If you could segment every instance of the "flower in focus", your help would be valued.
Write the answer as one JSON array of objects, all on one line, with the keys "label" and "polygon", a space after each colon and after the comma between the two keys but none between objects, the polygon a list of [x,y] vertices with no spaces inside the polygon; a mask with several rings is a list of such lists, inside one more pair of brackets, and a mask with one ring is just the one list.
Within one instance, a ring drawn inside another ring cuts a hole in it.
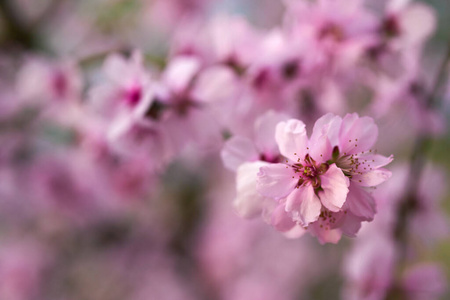
[{"label": "flower in focus", "polygon": [[[380,184],[390,177],[391,173],[382,167],[391,162],[393,158],[376,154],[371,149],[377,138],[378,130],[372,118],[360,117],[355,113],[346,115],[343,119],[332,114],[328,114],[320,118],[315,124],[312,135],[308,138],[304,123],[294,119],[279,123],[276,127],[275,138],[280,152],[286,159],[281,163],[260,163],[257,178],[256,190],[261,196],[273,199],[277,204],[271,215],[270,223],[278,230],[284,232],[297,232],[294,236],[301,235],[305,229],[317,237],[321,243],[338,241],[343,233],[349,236],[355,236],[362,221],[371,221],[375,213],[375,201],[366,189]],[[237,184],[238,188],[244,179],[238,176]]]}]

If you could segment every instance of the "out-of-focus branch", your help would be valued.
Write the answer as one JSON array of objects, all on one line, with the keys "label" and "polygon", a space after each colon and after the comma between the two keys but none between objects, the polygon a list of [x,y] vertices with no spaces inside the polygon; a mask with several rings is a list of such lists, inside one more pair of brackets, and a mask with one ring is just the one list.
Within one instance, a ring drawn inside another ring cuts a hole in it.
[{"label": "out-of-focus branch", "polygon": [[441,65],[436,78],[432,87],[432,89],[426,104],[427,108],[431,109],[437,106],[438,93],[440,88],[445,81],[448,69],[449,69],[450,57],[450,41],[449,41],[447,46],[447,50],[445,54],[445,57],[442,64]]},{"label": "out-of-focus branch", "polygon": [[[420,182],[426,163],[427,154],[431,146],[432,140],[425,134],[421,133],[417,138],[411,155],[409,177],[407,183],[406,192],[398,207],[397,214],[397,222],[394,228],[393,233],[399,251],[398,258],[399,258],[398,265],[400,268],[404,264],[406,256],[409,232],[408,231],[410,218],[419,205],[417,196]],[[450,62],[450,42],[449,40],[446,51],[445,56],[434,81],[424,105],[425,109],[435,109],[439,103],[439,91],[447,76],[448,66]],[[388,293],[386,299],[390,299],[392,293]],[[395,293],[395,286],[393,290]]]},{"label": "out-of-focus branch", "polygon": [[58,12],[58,10],[66,4],[67,0],[51,0],[49,4],[47,4],[43,12],[32,22],[32,26],[39,26],[46,22],[49,19]]},{"label": "out-of-focus branch", "polygon": [[[431,141],[429,137],[422,133],[417,138],[412,153],[408,184],[405,196],[399,207],[397,224],[394,230],[394,237],[400,242],[405,242],[407,237],[408,217],[417,207],[417,191],[426,160],[427,153],[431,145]],[[450,60],[450,43],[449,41],[444,59],[435,79],[428,97],[427,98],[425,104],[426,109],[434,109],[438,104],[438,93],[441,86],[447,76],[447,71]]]},{"label": "out-of-focus branch", "polygon": [[0,0],[0,12],[5,22],[7,30],[7,38],[15,43],[19,44],[25,48],[28,49],[36,48],[37,43],[35,37],[33,30],[24,24],[20,16],[20,15],[12,1],[4,0]]}]

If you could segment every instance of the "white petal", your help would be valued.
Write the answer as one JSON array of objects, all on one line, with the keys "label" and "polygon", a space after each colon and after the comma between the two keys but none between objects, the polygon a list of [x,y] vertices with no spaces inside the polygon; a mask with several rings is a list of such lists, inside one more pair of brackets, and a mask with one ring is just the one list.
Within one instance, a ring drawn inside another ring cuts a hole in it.
[{"label": "white petal", "polygon": [[265,200],[274,201],[262,196],[257,192],[256,187],[257,173],[259,172],[259,168],[268,164],[263,162],[258,161],[258,162],[249,163],[245,163],[240,166],[237,170],[236,179],[236,184],[237,194],[233,204],[239,215],[243,217],[250,218],[261,214]]}]

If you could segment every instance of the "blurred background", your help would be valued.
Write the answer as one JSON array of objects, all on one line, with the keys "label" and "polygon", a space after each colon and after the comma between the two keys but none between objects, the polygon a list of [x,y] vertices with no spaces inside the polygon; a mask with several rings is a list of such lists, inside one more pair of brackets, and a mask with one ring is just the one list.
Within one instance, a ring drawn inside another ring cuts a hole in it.
[{"label": "blurred background", "polygon": [[[448,80],[448,62],[442,66],[450,43],[450,2],[440,0],[416,1],[432,8],[437,21],[435,29],[412,64],[417,63],[417,94],[434,92],[436,112],[424,115],[400,101],[387,102],[388,111],[379,117],[367,108],[375,92],[364,89],[349,92],[358,101],[350,100],[344,109],[332,111],[342,115],[353,111],[374,116],[380,129],[378,150],[385,155],[395,154],[395,161],[387,167],[395,175],[373,193],[381,199],[374,223],[365,223],[356,238],[343,237],[338,244],[322,245],[310,235],[290,240],[260,219],[243,219],[236,212],[232,202],[236,196],[235,174],[224,167],[220,155],[221,142],[203,147],[189,146],[180,151],[172,151],[177,147],[156,129],[131,128],[112,105],[91,105],[91,99],[110,93],[113,86],[129,73],[138,74],[140,82],[161,81],[172,60],[181,55],[203,55],[208,64],[221,53],[212,55],[206,30],[217,28],[217,45],[229,39],[241,44],[251,43],[250,36],[240,32],[254,31],[256,36],[264,36],[288,24],[286,12],[291,3],[316,1],[237,0],[0,0],[0,300],[12,300],[217,299],[450,299],[447,282],[450,277],[450,243],[448,221],[450,213],[450,191],[448,187],[450,136],[450,84]],[[423,213],[411,218],[407,239],[401,242],[406,249],[405,260],[397,262],[393,243],[373,233],[397,220],[395,204],[407,194],[410,163],[418,156],[425,161],[423,171],[418,171],[417,196],[423,203]],[[292,115],[305,120],[310,133],[316,117],[334,109],[331,104]],[[367,7],[377,16],[382,16],[391,1],[368,2]],[[179,126],[175,139],[180,142],[188,130]],[[239,122],[253,128],[254,119],[243,116]],[[158,108],[153,106],[145,113],[158,119]],[[236,134],[237,130],[229,126],[223,136]],[[233,90],[232,85],[219,83],[219,89]],[[283,98],[278,89],[268,96]],[[115,63],[107,64],[112,54],[117,54]],[[398,86],[403,79],[394,78],[391,85]],[[141,135],[152,136],[150,143]],[[401,56],[410,50],[402,47]],[[240,66],[227,62],[235,70]],[[111,86],[99,89],[106,82]],[[398,97],[408,97],[400,91]],[[305,100],[302,107],[311,104]]]}]

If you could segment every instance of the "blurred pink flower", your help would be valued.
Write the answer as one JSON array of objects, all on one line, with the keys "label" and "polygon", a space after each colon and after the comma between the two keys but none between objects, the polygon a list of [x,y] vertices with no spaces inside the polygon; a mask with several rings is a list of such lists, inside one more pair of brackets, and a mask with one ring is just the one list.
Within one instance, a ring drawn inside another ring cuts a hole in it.
[{"label": "blurred pink flower", "polygon": [[[227,173],[219,172],[220,180],[215,181],[214,187],[208,195],[213,201],[209,202],[208,215],[200,231],[199,241],[196,245],[196,254],[203,279],[213,293],[213,298],[234,300],[239,299],[296,299],[305,292],[309,284],[315,280],[328,265],[316,263],[319,257],[308,240],[287,240],[269,227],[256,220],[244,220],[236,215],[230,205],[221,200],[233,196],[233,178]],[[310,276],[298,276],[299,272],[307,272]]]},{"label": "blurred pink flower", "polygon": [[447,280],[442,266],[431,263],[422,263],[409,268],[403,273],[402,278],[401,287],[408,299],[415,300],[436,300],[441,298],[447,290],[448,288]]},{"label": "blurred pink flower", "polygon": [[112,54],[107,57],[103,65],[103,73],[106,80],[90,90],[89,95],[90,100],[89,103],[94,109],[99,111],[106,117],[113,116],[122,111],[131,109],[138,105],[147,95],[151,80],[150,73],[144,68],[143,55],[136,50],[129,59],[117,54]]},{"label": "blurred pink flower", "polygon": [[254,130],[251,138],[240,136],[232,136],[226,143],[221,153],[222,159],[225,166],[229,169],[236,172],[236,184],[237,194],[234,202],[234,206],[239,214],[244,217],[252,217],[262,213],[267,201],[274,201],[261,195],[257,191],[256,186],[257,174],[260,167],[268,165],[268,162],[274,163],[280,161],[281,157],[275,139],[275,128],[277,123],[288,119],[288,116],[270,111],[257,119],[254,125]]},{"label": "blurred pink flower", "polygon": [[363,52],[375,37],[374,33],[377,23],[374,14],[364,7],[364,1],[359,0],[343,1],[321,0],[316,2],[294,1],[287,1],[289,10],[286,16],[286,23],[288,28],[295,36],[307,39],[309,43],[313,44],[317,55],[317,59],[321,60],[325,69],[331,66],[335,66],[345,69],[354,65],[364,52]]},{"label": "blurred pink flower", "polygon": [[50,254],[49,250],[37,241],[24,239],[22,240],[12,241],[2,240],[0,248],[0,299],[17,300],[40,299],[44,280],[45,271],[48,267],[50,262]]},{"label": "blurred pink flower", "polygon": [[380,300],[385,299],[387,291],[391,286],[394,279],[393,274],[396,257],[395,247],[393,241],[381,234],[375,233],[369,236],[367,235],[360,239],[346,257],[344,267],[344,273],[348,282],[342,291],[343,299],[354,300]]},{"label": "blurred pink flower", "polygon": [[[162,115],[160,121],[170,141],[172,148],[179,153],[189,145],[201,146],[205,148],[216,148],[221,145],[222,139],[222,135],[219,121],[214,118],[210,113],[208,99],[198,96],[201,92],[196,89],[196,80],[203,70],[202,64],[200,60],[194,57],[188,56],[180,56],[172,59],[170,63],[163,72],[160,84],[156,88],[155,98],[166,108]],[[203,88],[209,88],[205,85],[202,85]]]},{"label": "blurred pink flower", "polygon": [[22,100],[44,106],[53,106],[79,101],[81,96],[82,82],[82,78],[79,70],[75,64],[69,61],[55,62],[39,58],[35,58],[27,61],[17,73],[16,84],[16,89],[17,93]]},{"label": "blurred pink flower", "polygon": [[[441,207],[441,203],[447,189],[445,184],[447,176],[443,170],[436,166],[432,165],[427,165],[423,172],[423,176],[419,183],[414,206],[411,209],[409,223],[410,232],[413,239],[419,241],[425,245],[432,246],[438,241],[448,237],[449,232],[449,225],[446,216]],[[390,234],[396,224],[398,207],[403,200],[408,191],[406,189],[410,174],[410,170],[408,165],[400,164],[402,165],[395,165],[392,170],[393,174],[392,178],[378,189],[374,191],[373,195],[377,200],[379,214],[376,221],[364,228],[364,231],[382,231],[386,234]]]}]

